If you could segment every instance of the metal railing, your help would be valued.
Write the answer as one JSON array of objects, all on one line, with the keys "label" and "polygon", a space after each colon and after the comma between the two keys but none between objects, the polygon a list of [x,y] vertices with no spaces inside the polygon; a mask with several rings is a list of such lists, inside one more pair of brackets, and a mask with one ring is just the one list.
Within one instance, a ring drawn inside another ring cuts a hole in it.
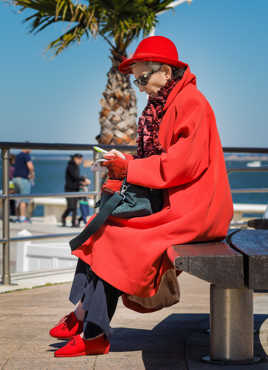
[{"label": "metal railing", "polygon": [[[91,195],[94,197],[94,202],[96,202],[100,190],[101,182],[100,173],[96,172],[93,173],[94,179],[94,191],[84,193],[80,192],[62,193],[38,194],[27,195],[15,194],[9,194],[9,179],[8,175],[9,171],[9,159],[10,149],[52,150],[67,151],[92,151],[94,162],[100,155],[94,151],[93,146],[96,144],[79,144],[57,143],[53,144],[47,143],[13,142],[0,142],[2,162],[2,195],[0,195],[2,202],[3,223],[2,224],[2,239],[0,239],[0,244],[2,244],[2,254],[3,258],[2,263],[2,284],[7,285],[11,283],[10,264],[10,242],[15,242],[20,241],[31,240],[50,239],[75,236],[79,232],[48,234],[31,236],[17,237],[10,237],[9,212],[9,199],[15,199],[26,198],[30,199],[40,197],[60,197],[64,198],[73,197],[71,198]],[[268,148],[250,148],[224,147],[224,153],[258,153],[268,154]],[[109,150],[115,148],[122,151],[132,151],[136,150],[136,146],[120,145],[101,145],[102,148]],[[261,171],[268,171],[268,167],[263,167],[261,168],[233,168],[228,170],[228,174],[235,171],[247,172]],[[241,193],[244,192],[268,192],[267,188],[261,189],[232,189],[233,193],[237,192]]]},{"label": "metal railing", "polygon": [[[75,236],[79,232],[63,233],[38,235],[21,237],[10,237],[9,212],[9,199],[31,199],[39,197],[59,197],[64,198],[73,197],[80,197],[84,195],[93,195],[95,203],[99,192],[101,181],[100,175],[98,172],[94,172],[94,190],[91,192],[81,193],[83,192],[60,193],[54,194],[35,194],[29,195],[13,194],[9,194],[9,179],[8,175],[9,171],[9,159],[10,149],[25,149],[38,150],[81,151],[92,151],[94,162],[100,155],[93,150],[93,144],[78,144],[56,143],[55,144],[45,143],[15,142],[0,142],[2,162],[2,194],[0,198],[2,201],[2,212],[3,216],[2,231],[2,239],[0,239],[0,244],[2,244],[2,284],[6,285],[11,283],[10,264],[10,242],[15,242],[19,241],[58,238]],[[137,147],[123,145],[115,147],[123,151],[130,151],[135,149]],[[108,150],[114,148],[115,146],[101,145],[102,148]]]},{"label": "metal railing", "polygon": [[[260,166],[262,167],[246,168],[239,167],[228,169],[227,170],[228,175],[234,172],[248,173],[253,172],[268,172],[268,166]],[[232,189],[232,193],[234,194],[251,193],[268,193],[268,188],[235,188],[237,189]]]}]

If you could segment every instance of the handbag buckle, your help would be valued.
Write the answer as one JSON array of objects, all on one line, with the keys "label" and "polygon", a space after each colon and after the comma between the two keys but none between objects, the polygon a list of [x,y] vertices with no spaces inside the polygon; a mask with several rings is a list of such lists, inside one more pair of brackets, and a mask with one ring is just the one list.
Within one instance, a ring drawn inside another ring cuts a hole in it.
[{"label": "handbag buckle", "polygon": [[128,186],[124,183],[123,183],[121,188],[120,195],[122,195],[124,201],[126,194],[125,196],[127,189]]}]

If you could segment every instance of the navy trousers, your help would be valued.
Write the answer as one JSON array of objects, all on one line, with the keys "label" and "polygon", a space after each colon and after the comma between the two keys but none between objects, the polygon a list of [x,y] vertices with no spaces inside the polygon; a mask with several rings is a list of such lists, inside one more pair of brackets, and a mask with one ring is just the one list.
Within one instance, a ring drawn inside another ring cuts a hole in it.
[{"label": "navy trousers", "polygon": [[87,339],[94,337],[102,333],[109,339],[111,335],[110,322],[114,314],[119,298],[123,293],[100,278],[91,270],[90,266],[80,259],[78,259],[75,275],[72,286],[69,299],[73,304],[77,304],[80,301],[82,301],[82,306],[85,311],[85,315],[83,327],[84,337]]}]

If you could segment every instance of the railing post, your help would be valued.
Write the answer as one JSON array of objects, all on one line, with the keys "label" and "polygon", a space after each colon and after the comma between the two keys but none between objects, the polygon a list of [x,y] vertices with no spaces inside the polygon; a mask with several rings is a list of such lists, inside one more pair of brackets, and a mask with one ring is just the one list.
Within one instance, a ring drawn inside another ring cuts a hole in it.
[{"label": "railing post", "polygon": [[[94,184],[94,191],[97,192],[97,195],[94,196],[94,208],[96,204],[96,203],[99,199],[100,195],[101,183],[101,175],[100,171],[95,171],[93,172]],[[94,162],[101,157],[99,155],[97,152],[93,151],[93,160]]]},{"label": "railing post", "polygon": [[9,214],[9,198],[8,194],[9,186],[9,178],[8,174],[9,170],[9,149],[2,149],[2,189],[4,198],[2,200],[3,219],[2,222],[2,231],[3,239],[6,239],[7,241],[3,243],[2,256],[3,260],[2,261],[2,283],[5,285],[11,285],[10,270],[10,251],[9,247],[10,245]]}]

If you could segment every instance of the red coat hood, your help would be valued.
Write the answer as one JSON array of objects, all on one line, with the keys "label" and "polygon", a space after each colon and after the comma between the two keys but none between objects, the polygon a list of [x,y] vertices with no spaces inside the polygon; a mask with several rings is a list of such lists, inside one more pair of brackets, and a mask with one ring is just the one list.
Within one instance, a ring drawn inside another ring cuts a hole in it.
[{"label": "red coat hood", "polygon": [[190,71],[190,67],[188,66],[186,69],[182,78],[175,86],[169,95],[165,105],[164,108],[164,110],[166,110],[172,102],[178,93],[184,89],[188,84],[191,84],[196,85],[196,76]]}]

